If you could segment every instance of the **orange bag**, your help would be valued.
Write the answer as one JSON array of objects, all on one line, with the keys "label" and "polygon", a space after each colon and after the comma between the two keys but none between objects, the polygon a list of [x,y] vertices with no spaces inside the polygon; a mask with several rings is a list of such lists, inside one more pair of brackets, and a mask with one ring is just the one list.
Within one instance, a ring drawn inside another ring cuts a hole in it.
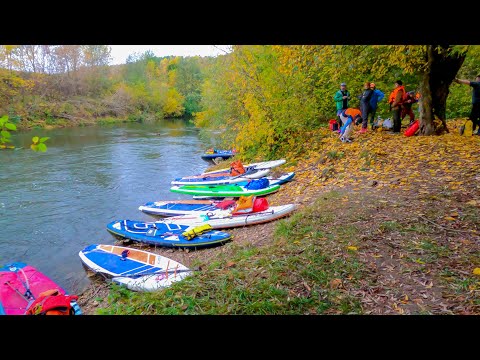
[{"label": "orange bag", "polygon": [[256,198],[256,196],[255,195],[252,195],[248,196],[240,196],[236,203],[236,205],[233,210],[232,212],[233,216],[235,214],[249,213],[253,211],[254,202]]},{"label": "orange bag", "polygon": [[239,160],[235,160],[237,161],[233,161],[230,165],[230,176],[235,176],[240,175],[245,173],[245,167],[244,169],[242,162]]}]

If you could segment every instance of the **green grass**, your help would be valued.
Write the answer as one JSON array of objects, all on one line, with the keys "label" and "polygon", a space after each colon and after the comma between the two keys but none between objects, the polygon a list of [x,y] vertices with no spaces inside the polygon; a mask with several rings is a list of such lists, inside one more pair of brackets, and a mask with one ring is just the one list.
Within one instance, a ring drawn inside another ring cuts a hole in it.
[{"label": "green grass", "polygon": [[[359,254],[370,251],[389,252],[403,256],[396,258],[399,280],[422,273],[431,277],[433,283],[448,297],[463,298],[471,304],[480,305],[478,290],[480,286],[478,276],[470,275],[474,267],[480,267],[480,255],[458,242],[446,241],[435,225],[402,218],[376,222],[375,215],[378,210],[374,202],[356,193],[354,202],[343,202],[344,194],[335,190],[322,195],[311,205],[295,212],[292,216],[276,222],[273,238],[266,245],[258,246],[233,242],[223,245],[227,248],[217,255],[213,261],[203,265],[199,260],[194,262],[202,270],[166,289],[153,293],[136,293],[114,285],[106,302],[108,307],[97,310],[99,314],[203,314],[222,315],[227,314],[276,315],[299,314],[364,314],[361,299],[354,294],[363,292],[367,284],[378,288],[378,275]],[[416,314],[431,314],[439,311],[424,304],[411,311]],[[465,208],[460,216],[474,221],[479,211],[475,208]],[[426,216],[433,219],[445,210],[427,207]],[[404,209],[389,209],[393,213]]]},{"label": "green grass", "polygon": [[[338,198],[338,194],[330,193],[326,198],[316,202],[313,206],[295,214],[291,217],[278,222],[272,244],[262,247],[232,244],[233,256],[226,260],[220,256],[203,270],[164,290],[153,293],[135,293],[114,285],[108,298],[109,308],[98,310],[99,314],[252,314],[260,315],[273,314],[283,314],[362,313],[359,300],[351,296],[342,288],[330,286],[333,280],[355,283],[362,277],[363,267],[356,259],[354,254],[350,254],[345,258],[332,258],[330,247],[337,248],[336,236],[319,242],[319,238],[328,235],[322,229],[322,224],[330,224],[335,216],[329,211],[324,211],[330,199]],[[351,236],[355,236],[355,226],[349,226],[341,229],[342,242],[352,241]]]}]

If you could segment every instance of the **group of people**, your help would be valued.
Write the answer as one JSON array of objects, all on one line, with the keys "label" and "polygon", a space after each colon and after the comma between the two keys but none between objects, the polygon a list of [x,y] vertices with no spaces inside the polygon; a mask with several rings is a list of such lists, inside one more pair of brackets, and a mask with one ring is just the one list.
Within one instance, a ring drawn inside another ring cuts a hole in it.
[{"label": "group of people", "polygon": [[[334,94],[334,100],[336,104],[337,116],[337,125],[341,141],[350,141],[350,134],[352,133],[354,125],[362,124],[360,134],[367,132],[369,121],[373,131],[375,122],[375,116],[379,103],[385,96],[383,92],[376,88],[375,82],[365,82],[362,94],[357,97],[360,101],[360,109],[352,108],[348,106],[351,99],[351,95],[347,88],[347,84],[342,82],[338,91]],[[389,96],[388,101],[393,121],[392,133],[400,133],[402,120],[409,116],[410,126],[415,120],[415,116],[412,109],[413,104],[419,101],[420,94],[413,91],[406,92],[405,88],[401,79],[394,82],[395,87]],[[474,81],[455,78],[454,82],[472,87],[472,106],[469,118],[473,124],[473,133],[478,128],[476,135],[480,135],[480,73]]]},{"label": "group of people", "polygon": [[[376,88],[376,84],[372,82],[365,82],[363,92],[357,97],[360,101],[360,109],[352,108],[348,106],[351,99],[351,95],[345,82],[340,84],[340,89],[335,93],[334,98],[336,104],[337,116],[337,123],[340,134],[341,141],[349,141],[350,135],[353,130],[353,125],[357,125],[361,124],[360,134],[367,132],[369,122],[373,131],[375,124],[375,117],[379,103],[386,96],[382,91]],[[413,91],[407,92],[401,80],[395,81],[395,87],[388,98],[388,102],[390,106],[390,111],[392,111],[393,127],[392,131],[396,134],[400,132],[402,120],[408,115],[411,124],[414,122],[415,118],[412,108],[413,104],[418,102],[419,94]]]}]

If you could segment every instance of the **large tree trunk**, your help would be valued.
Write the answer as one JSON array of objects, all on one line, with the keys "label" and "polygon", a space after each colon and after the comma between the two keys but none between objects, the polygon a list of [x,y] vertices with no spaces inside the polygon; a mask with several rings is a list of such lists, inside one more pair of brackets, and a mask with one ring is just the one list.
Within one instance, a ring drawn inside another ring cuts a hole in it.
[{"label": "large tree trunk", "polygon": [[[449,92],[449,87],[463,63],[466,57],[466,53],[451,53],[452,49],[450,46],[428,45],[426,53],[427,59],[427,67],[422,79],[420,87],[420,92],[422,96],[419,102],[420,116],[420,134],[425,135],[440,134],[444,132],[449,132],[446,123],[446,103]],[[437,119],[441,121],[440,126],[436,126],[435,121]]]}]

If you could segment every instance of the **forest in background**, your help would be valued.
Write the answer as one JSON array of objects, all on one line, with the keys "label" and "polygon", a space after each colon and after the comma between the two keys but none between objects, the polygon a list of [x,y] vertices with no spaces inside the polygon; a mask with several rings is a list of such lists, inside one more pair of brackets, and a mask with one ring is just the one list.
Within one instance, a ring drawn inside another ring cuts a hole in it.
[{"label": "forest in background", "polygon": [[[221,130],[222,145],[228,147],[235,146],[243,154],[266,159],[302,151],[310,131],[327,124],[328,120],[335,117],[335,105],[333,97],[341,82],[346,82],[353,98],[349,106],[358,107],[357,95],[361,93],[365,81],[375,82],[387,99],[396,79],[401,79],[407,91],[419,91],[425,59],[425,46],[419,45],[233,45],[230,53],[213,57],[157,57],[152,53],[132,54],[123,65],[110,65],[110,48],[106,45],[1,45],[0,50],[0,115],[6,115],[20,129],[50,126],[68,126],[119,121],[150,121],[161,118],[182,117],[190,118],[198,128],[215,128]],[[454,84],[449,89],[446,111],[446,119],[467,117],[471,107],[471,87]],[[464,46],[459,50],[466,55],[457,77],[473,80],[479,71],[480,46]],[[391,117],[386,99],[380,105],[376,115]]]}]

